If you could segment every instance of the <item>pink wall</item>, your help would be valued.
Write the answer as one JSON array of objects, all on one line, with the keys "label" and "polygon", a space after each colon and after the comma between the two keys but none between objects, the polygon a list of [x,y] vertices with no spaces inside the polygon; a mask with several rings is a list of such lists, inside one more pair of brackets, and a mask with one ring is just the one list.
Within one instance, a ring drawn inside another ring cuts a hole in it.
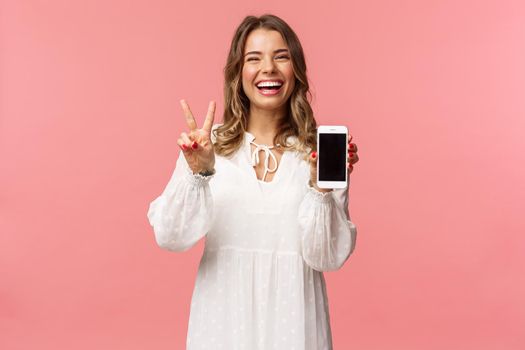
[{"label": "pink wall", "polygon": [[191,294],[203,243],[181,255],[158,249],[146,217],[147,207],[167,183],[178,154],[176,139],[185,126],[178,99],[187,99],[201,124],[210,99],[217,100],[217,120],[222,109],[222,69],[233,31],[245,15],[271,12],[282,17],[296,30],[304,46],[314,95],[313,107],[320,123],[346,123],[359,147],[360,160],[352,174],[350,213],[358,228],[357,249],[342,270],[327,274],[335,348],[368,350],[495,349],[525,349],[525,222],[523,213],[525,166],[525,25],[524,1],[407,1],[319,2],[305,7],[305,2],[264,1],[265,6],[239,1],[179,4],[173,1],[3,1],[0,6],[0,349],[183,349]]}]

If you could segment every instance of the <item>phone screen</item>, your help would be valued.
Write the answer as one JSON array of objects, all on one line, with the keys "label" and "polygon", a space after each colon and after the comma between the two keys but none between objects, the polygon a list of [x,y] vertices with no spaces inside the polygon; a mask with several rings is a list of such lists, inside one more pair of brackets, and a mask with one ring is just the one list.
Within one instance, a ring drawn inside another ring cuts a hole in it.
[{"label": "phone screen", "polygon": [[347,159],[346,144],[346,134],[338,133],[319,133],[319,170],[319,181],[346,181],[346,163]]}]

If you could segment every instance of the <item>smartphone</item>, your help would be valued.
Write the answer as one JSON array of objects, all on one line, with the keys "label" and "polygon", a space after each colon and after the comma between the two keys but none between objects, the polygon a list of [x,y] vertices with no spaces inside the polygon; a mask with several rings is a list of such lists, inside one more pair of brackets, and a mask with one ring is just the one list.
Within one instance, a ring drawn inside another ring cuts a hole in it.
[{"label": "smartphone", "polygon": [[334,125],[320,125],[317,130],[317,186],[320,188],[329,189],[346,188],[348,184],[347,157],[348,157],[348,130],[346,126]]}]

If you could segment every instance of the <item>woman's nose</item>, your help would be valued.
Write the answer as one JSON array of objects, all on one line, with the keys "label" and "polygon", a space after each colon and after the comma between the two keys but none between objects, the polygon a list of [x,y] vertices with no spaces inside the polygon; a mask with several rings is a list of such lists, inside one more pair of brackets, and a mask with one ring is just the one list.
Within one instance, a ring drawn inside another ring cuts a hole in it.
[{"label": "woman's nose", "polygon": [[263,72],[273,72],[275,69],[275,64],[273,60],[274,59],[265,59],[263,60],[262,61],[262,68]]}]

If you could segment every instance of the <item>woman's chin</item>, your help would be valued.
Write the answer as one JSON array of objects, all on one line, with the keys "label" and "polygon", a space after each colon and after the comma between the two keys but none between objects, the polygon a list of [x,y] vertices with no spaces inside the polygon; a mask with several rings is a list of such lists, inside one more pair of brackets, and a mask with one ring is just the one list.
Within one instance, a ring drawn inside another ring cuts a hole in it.
[{"label": "woman's chin", "polygon": [[258,100],[255,102],[252,101],[252,104],[258,109],[272,111],[280,109],[283,105],[285,101],[281,99],[275,99],[272,101],[262,101]]}]

